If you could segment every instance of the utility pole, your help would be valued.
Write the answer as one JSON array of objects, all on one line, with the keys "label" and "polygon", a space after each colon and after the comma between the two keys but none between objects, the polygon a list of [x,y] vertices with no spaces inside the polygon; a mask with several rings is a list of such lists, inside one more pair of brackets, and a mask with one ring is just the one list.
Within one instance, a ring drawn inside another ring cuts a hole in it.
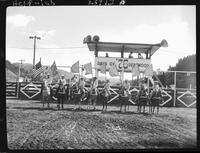
[{"label": "utility pole", "polygon": [[40,39],[39,40],[42,38],[35,36],[37,35],[33,36],[30,36],[29,39],[34,39],[34,47],[33,60],[33,70],[35,67],[35,55],[36,43],[36,39]]},{"label": "utility pole", "polygon": [[23,59],[19,60],[20,61],[19,66],[18,79],[18,83],[19,81],[21,70],[22,65],[25,60],[21,60]]},{"label": "utility pole", "polygon": [[23,59],[19,60],[20,61],[19,65],[18,78],[17,92],[17,96],[19,99],[19,81],[20,77],[21,69],[23,62],[24,61],[26,60],[21,60]]}]

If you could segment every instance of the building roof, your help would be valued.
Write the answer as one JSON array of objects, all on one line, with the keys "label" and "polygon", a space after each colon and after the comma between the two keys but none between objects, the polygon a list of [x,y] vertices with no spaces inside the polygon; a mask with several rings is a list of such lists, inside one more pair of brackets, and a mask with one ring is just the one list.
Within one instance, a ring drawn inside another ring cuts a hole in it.
[{"label": "building roof", "polygon": [[167,41],[163,39],[161,43],[153,44],[148,44],[130,43],[125,43],[109,42],[91,41],[83,42],[86,43],[90,51],[95,51],[96,46],[97,48],[97,50],[101,52],[121,52],[123,49],[124,53],[128,52],[139,53],[150,53],[151,57],[160,47],[167,47]]}]

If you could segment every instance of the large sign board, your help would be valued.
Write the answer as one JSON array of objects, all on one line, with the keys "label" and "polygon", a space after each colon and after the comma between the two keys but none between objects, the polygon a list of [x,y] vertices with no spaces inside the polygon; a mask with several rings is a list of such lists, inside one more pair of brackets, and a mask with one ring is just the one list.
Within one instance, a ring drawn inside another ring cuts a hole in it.
[{"label": "large sign board", "polygon": [[109,57],[95,57],[95,67],[99,70],[102,64],[103,66],[104,62],[106,64],[106,68],[108,71],[110,67],[114,65],[116,65],[116,66],[118,70],[118,71],[122,71],[124,68],[124,72],[132,72],[132,67],[136,64],[138,64],[139,68],[140,73],[141,72],[145,72],[144,71],[146,68],[147,67],[151,64],[151,60],[149,59],[141,59],[129,58],[125,58]]},{"label": "large sign board", "polygon": [[19,98],[22,99],[29,99],[34,100],[38,99],[37,100],[41,98],[42,94],[42,85],[43,87],[42,83],[31,83],[24,82],[20,83]]}]

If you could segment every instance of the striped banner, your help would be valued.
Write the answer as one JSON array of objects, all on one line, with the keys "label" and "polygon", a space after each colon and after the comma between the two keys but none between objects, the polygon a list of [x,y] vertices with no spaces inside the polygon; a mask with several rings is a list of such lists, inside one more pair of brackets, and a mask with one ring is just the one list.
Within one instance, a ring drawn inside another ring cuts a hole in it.
[{"label": "striped banner", "polygon": [[32,75],[35,79],[40,73],[44,72],[45,68],[46,70],[46,66],[43,66],[38,69],[37,70],[35,69],[32,70]]}]

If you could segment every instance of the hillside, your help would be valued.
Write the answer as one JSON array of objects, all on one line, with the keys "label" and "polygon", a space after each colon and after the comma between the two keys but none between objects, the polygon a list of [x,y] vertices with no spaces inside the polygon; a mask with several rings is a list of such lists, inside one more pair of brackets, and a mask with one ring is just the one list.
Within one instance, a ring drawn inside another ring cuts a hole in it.
[{"label": "hillside", "polygon": [[[16,76],[18,75],[19,67],[18,68],[19,64],[20,63],[11,63],[10,61],[6,60],[6,80],[12,80],[15,78],[12,76],[16,75]],[[21,75],[19,76],[24,77],[28,75],[26,74],[29,74],[32,70],[32,64],[28,63],[23,63],[21,70]],[[67,78],[71,78],[73,75],[72,73],[62,70],[59,69],[57,70],[58,72],[57,76],[55,76],[56,78],[60,76],[60,75],[64,75],[66,79]],[[47,67],[50,68],[50,66]]]},{"label": "hillside", "polygon": [[17,78],[17,75],[8,69],[6,67],[6,82],[16,82]]}]

